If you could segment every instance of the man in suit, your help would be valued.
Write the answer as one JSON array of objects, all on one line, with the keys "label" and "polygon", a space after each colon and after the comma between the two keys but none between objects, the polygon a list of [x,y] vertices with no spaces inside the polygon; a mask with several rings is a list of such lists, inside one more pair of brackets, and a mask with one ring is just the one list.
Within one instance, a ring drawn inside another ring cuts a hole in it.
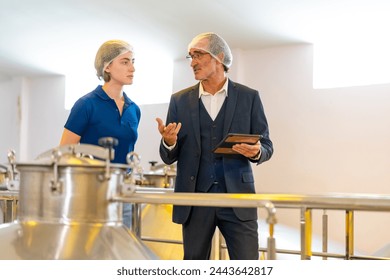
[{"label": "man in suit", "polygon": [[[251,163],[259,164],[270,159],[273,152],[273,146],[269,136],[268,125],[258,91],[234,82],[227,78],[227,73],[232,63],[232,55],[229,47],[225,40],[215,33],[202,33],[195,37],[188,46],[188,54],[195,77],[199,83],[172,95],[165,125],[161,119],[157,118],[159,132],[163,135],[160,147],[160,156],[167,165],[177,161],[177,175],[175,185],[175,192],[223,193],[256,193]],[[256,208],[230,208],[175,206],[173,212],[173,222],[182,224],[184,253],[184,259],[209,259],[213,234],[217,226],[226,240],[230,260],[258,259],[258,229]],[[234,145],[233,150],[237,153],[227,155],[213,153],[213,149],[228,133],[251,134],[262,135],[261,141],[253,145],[243,143]]]}]

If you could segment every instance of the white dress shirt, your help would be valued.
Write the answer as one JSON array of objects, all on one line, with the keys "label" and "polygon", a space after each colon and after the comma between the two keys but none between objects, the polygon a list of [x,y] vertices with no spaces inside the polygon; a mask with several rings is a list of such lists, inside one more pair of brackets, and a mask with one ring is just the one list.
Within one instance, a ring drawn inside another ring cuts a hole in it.
[{"label": "white dress shirt", "polygon": [[201,98],[206,110],[210,116],[213,121],[215,120],[227,96],[228,88],[228,79],[226,79],[226,81],[222,88],[213,95],[205,91],[203,87],[202,83],[200,83],[199,90],[199,98]]}]

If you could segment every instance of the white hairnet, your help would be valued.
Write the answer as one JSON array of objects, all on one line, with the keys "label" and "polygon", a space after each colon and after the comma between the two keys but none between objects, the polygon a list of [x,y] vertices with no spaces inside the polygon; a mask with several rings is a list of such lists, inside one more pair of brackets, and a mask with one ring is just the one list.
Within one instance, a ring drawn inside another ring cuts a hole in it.
[{"label": "white hairnet", "polygon": [[107,66],[117,57],[127,52],[133,52],[133,48],[131,45],[124,41],[120,40],[109,40],[102,44],[97,53],[95,59],[95,68],[97,72],[97,75],[99,79],[104,78],[104,73]]},{"label": "white hairnet", "polygon": [[[203,33],[198,35],[194,38],[192,40],[188,46],[188,52],[192,48],[200,49],[205,51],[209,53],[218,60],[229,69],[231,67],[233,58],[231,51],[227,43],[223,38],[216,34],[211,32]],[[223,62],[218,58],[218,54],[224,53]],[[204,45],[201,41],[205,40],[203,39],[208,39],[208,44]]]}]

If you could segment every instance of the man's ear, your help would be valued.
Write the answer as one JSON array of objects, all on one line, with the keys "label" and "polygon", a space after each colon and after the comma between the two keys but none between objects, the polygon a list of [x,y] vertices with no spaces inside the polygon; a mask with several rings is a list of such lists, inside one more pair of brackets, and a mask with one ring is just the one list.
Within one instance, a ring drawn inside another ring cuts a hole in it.
[{"label": "man's ear", "polygon": [[224,53],[222,52],[220,53],[219,53],[217,57],[220,59],[221,63],[223,63],[224,59]]}]

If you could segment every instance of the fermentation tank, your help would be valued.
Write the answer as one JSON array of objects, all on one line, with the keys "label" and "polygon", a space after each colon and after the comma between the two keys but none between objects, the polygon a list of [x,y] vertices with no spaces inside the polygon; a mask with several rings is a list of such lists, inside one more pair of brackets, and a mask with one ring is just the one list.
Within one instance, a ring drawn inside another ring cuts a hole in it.
[{"label": "fermentation tank", "polygon": [[98,259],[154,259],[158,258],[139,238],[122,224],[122,202],[113,202],[111,198],[116,195],[134,191],[135,187],[132,176],[128,176],[129,166],[109,163],[113,156],[113,149],[81,144],[64,146],[47,151],[31,162],[19,163],[13,157],[9,155],[11,177],[14,181],[9,183],[19,188],[18,216],[15,222],[0,225],[0,259]]},{"label": "fermentation tank", "polygon": [[[182,235],[181,225],[172,222],[173,205],[169,204],[140,204],[138,208],[140,211],[140,234],[143,241],[159,258],[167,260],[183,260]],[[176,174],[176,165],[157,164],[157,161],[149,161],[150,166],[148,170],[144,171],[140,164],[141,160],[139,156],[138,161],[134,159],[134,164],[137,168],[137,177],[136,184],[140,186],[144,190],[148,190],[147,192],[157,193],[162,192],[173,192]]]}]

